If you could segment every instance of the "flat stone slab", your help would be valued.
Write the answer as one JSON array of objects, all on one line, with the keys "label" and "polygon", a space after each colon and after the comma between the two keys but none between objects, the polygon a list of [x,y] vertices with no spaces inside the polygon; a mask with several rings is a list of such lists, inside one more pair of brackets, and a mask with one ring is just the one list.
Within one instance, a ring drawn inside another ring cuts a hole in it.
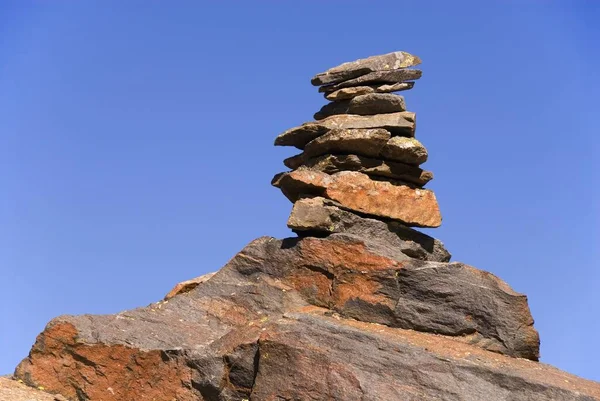
[{"label": "flat stone slab", "polygon": [[426,149],[416,138],[398,137],[392,137],[390,132],[384,129],[379,128],[375,129],[333,129],[305,145],[303,156],[305,160],[326,154],[357,154],[368,157],[394,161],[412,165],[418,165],[427,161],[428,154]]},{"label": "flat stone slab", "polygon": [[347,114],[334,115],[318,121],[305,123],[300,126],[289,129],[278,136],[275,140],[275,146],[293,146],[299,149],[303,149],[306,144],[320,136],[335,128],[344,129],[359,129],[384,128],[394,135],[399,135],[409,137],[413,137],[416,129],[416,115],[412,112],[399,112],[368,116],[363,116]]},{"label": "flat stone slab", "polygon": [[414,82],[402,82],[404,83],[389,84],[369,85],[344,88],[333,91],[327,87],[323,87],[319,88],[319,92],[325,92],[324,94],[325,98],[332,101],[336,101],[350,99],[357,96],[374,93],[386,93],[402,91],[412,89],[414,85]]},{"label": "flat stone slab", "polygon": [[409,257],[421,260],[444,262],[450,261],[451,255],[445,248],[442,242],[425,234],[395,222],[384,222],[376,219],[364,218],[343,209],[335,202],[321,197],[303,198],[295,202],[287,223],[288,227],[300,235],[318,233],[332,234],[337,233],[344,233],[359,238],[364,241],[370,243],[372,247],[377,248],[385,247],[394,251],[398,250]]},{"label": "flat stone slab", "polygon": [[380,71],[372,72],[350,80],[345,81],[332,85],[327,88],[328,91],[334,91],[343,88],[358,86],[378,84],[393,84],[416,80],[422,77],[422,71],[414,69],[396,69],[398,70]]},{"label": "flat stone slab", "polygon": [[404,97],[398,95],[382,93],[371,93],[373,94],[360,95],[345,101],[332,102],[322,107],[314,116],[315,120],[320,120],[333,115],[342,114],[371,115],[406,111],[406,106]]},{"label": "flat stone slab", "polygon": [[421,60],[417,57],[409,53],[401,51],[398,51],[382,55],[379,55],[344,63],[314,76],[311,81],[313,85],[317,86],[344,81],[364,75],[371,72],[390,70],[414,66],[420,64]]},{"label": "flat stone slab", "polygon": [[408,226],[427,227],[440,227],[442,219],[435,195],[432,191],[424,189],[414,188],[404,185],[395,185],[389,182],[372,180],[367,175],[356,172],[345,171],[331,175],[319,171],[301,168],[291,172],[278,174],[274,178],[272,184],[281,189],[285,196],[293,202],[305,196],[320,196],[338,202],[343,208],[363,214],[396,220]]},{"label": "flat stone slab", "polygon": [[402,163],[380,160],[353,154],[343,155],[328,154],[312,158],[305,160],[303,153],[284,160],[284,164],[289,168],[294,170],[302,166],[329,174],[333,174],[342,171],[355,171],[363,173],[369,176],[374,177],[407,182],[417,186],[422,187],[433,179],[433,173],[422,169],[418,167]]}]

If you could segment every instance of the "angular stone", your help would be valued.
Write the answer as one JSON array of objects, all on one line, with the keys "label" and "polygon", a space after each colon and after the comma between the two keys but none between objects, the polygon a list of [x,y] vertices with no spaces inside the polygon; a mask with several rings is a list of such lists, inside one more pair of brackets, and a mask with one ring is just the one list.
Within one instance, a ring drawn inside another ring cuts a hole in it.
[{"label": "angular stone", "polygon": [[305,154],[301,153],[284,159],[283,164],[287,167],[293,170],[294,170],[300,167],[304,162],[304,155]]},{"label": "angular stone", "polygon": [[164,300],[168,300],[172,298],[177,295],[189,292],[195,288],[199,285],[204,283],[210,279],[215,273],[213,272],[188,280],[178,283],[164,298]]},{"label": "angular stone", "polygon": [[319,92],[325,92],[324,96],[329,100],[336,101],[350,99],[357,96],[374,93],[385,93],[401,91],[412,89],[414,85],[414,82],[402,82],[404,83],[374,85],[368,86],[359,86],[339,89],[334,91],[328,90],[328,87],[323,87],[319,88]]},{"label": "angular stone", "polygon": [[413,137],[415,132],[416,124],[416,115],[412,112],[399,112],[369,116],[347,115],[335,115],[316,122],[309,122],[297,127],[288,130],[279,135],[275,140],[275,146],[293,146],[299,149],[303,149],[306,144],[316,138],[335,128],[346,129],[360,129],[383,128],[389,131],[394,135],[399,135]]},{"label": "angular stone", "polygon": [[385,222],[375,219],[359,217],[355,214],[337,207],[335,202],[319,197],[313,198],[304,198],[295,202],[287,223],[288,227],[300,235],[304,232],[313,233],[343,233],[351,235],[368,243],[377,242],[371,246],[386,247],[399,250],[404,254],[414,259],[443,262],[448,262],[451,257],[450,253],[446,250],[442,242],[415,230],[395,222]]},{"label": "angular stone", "polygon": [[312,78],[311,83],[316,86],[335,83],[351,79],[375,71],[383,71],[415,66],[421,63],[421,59],[406,52],[399,51],[382,55],[372,56],[364,59],[360,59],[352,62],[347,62],[316,75]]},{"label": "angular stone", "polygon": [[315,113],[314,117],[317,121],[332,115],[343,114],[370,115],[390,113],[406,111],[406,106],[404,97],[392,94],[377,93],[361,95],[346,101],[333,102],[323,106],[319,112]]},{"label": "angular stone", "polygon": [[415,138],[397,137],[392,137],[381,151],[381,156],[386,159],[413,165],[418,165],[427,161],[428,155],[426,148],[417,140]]},{"label": "angular stone", "polygon": [[437,227],[441,225],[441,216],[435,195],[432,191],[412,188],[405,185],[397,185],[387,182],[371,180],[367,175],[361,173],[345,171],[331,175],[304,168],[293,171],[276,175],[271,184],[280,188],[286,197],[294,202],[304,195],[311,196],[321,196],[339,203],[343,208],[368,215],[382,217],[400,221],[409,226],[428,227]]},{"label": "angular stone", "polygon": [[352,154],[348,155],[333,155],[329,154],[310,159],[304,161],[300,158],[293,159],[301,164],[289,163],[285,165],[292,169],[297,169],[303,164],[311,169],[327,173],[332,174],[342,171],[355,171],[363,173],[373,177],[381,177],[410,183],[422,187],[428,182],[433,179],[433,173],[407,164],[374,159]]},{"label": "angular stone", "polygon": [[423,164],[427,159],[427,150],[419,141],[413,138],[399,137],[391,137],[390,133],[384,129],[333,129],[323,135],[318,137],[307,144],[304,149],[304,153],[285,160],[284,165],[299,166],[301,161],[327,154],[356,154],[368,157],[388,160],[413,165]]},{"label": "angular stone", "polygon": [[366,74],[359,77],[338,83],[327,87],[326,91],[334,91],[342,88],[378,84],[390,84],[401,83],[407,81],[412,81],[418,79],[422,76],[422,71],[414,69],[396,69],[398,70],[383,71],[379,71]]},{"label": "angular stone", "polygon": [[391,134],[385,129],[377,128],[379,129],[333,129],[308,143],[304,149],[304,157],[309,158],[329,153],[359,153],[366,156],[374,157],[378,157],[391,138]]}]

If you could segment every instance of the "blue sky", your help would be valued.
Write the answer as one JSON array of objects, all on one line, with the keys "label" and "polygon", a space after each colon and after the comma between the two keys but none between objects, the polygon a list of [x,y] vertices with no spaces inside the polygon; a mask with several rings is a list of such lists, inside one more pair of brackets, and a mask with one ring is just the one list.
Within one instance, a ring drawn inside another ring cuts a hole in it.
[{"label": "blue sky", "polygon": [[345,61],[402,49],[422,57],[423,78],[405,95],[409,109],[418,113],[417,137],[428,147],[430,158],[425,166],[436,174],[429,187],[436,192],[444,218],[442,228],[426,231],[442,240],[457,259],[500,276],[516,290],[527,294],[542,342],[542,361],[587,378],[600,380],[600,349],[595,343],[600,336],[599,205],[598,119],[600,4],[593,1],[506,1],[492,2],[307,1],[303,2],[129,1],[17,1],[0,3],[0,188],[0,373],[10,373],[51,318],[61,314],[112,313],[157,301],[177,282],[218,269],[250,240],[263,235],[291,236],[285,224],[291,205],[270,183],[271,176],[285,168],[280,161],[294,150],[272,147],[273,138],[284,130],[309,120],[325,101],[309,81],[314,74]]}]

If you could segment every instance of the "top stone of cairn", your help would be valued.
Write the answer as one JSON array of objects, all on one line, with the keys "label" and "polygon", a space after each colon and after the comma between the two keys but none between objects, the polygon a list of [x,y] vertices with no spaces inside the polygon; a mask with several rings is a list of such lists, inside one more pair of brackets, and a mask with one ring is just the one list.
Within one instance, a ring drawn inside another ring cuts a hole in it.
[{"label": "top stone of cairn", "polygon": [[393,70],[415,66],[421,63],[420,58],[406,52],[400,51],[390,53],[361,59],[351,62],[347,62],[316,75],[312,78],[311,83],[316,86],[335,84],[341,82],[355,78],[372,72]]}]

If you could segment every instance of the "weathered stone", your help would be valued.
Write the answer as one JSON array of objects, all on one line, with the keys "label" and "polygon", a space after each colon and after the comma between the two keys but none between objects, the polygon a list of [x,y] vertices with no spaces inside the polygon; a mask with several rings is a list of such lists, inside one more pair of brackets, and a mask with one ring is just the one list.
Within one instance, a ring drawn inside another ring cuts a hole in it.
[{"label": "weathered stone", "polygon": [[335,83],[358,77],[365,74],[376,71],[383,71],[415,66],[421,63],[421,59],[406,52],[398,51],[396,52],[361,59],[351,62],[347,62],[318,74],[312,78],[311,83],[316,86]]},{"label": "weathered stone", "polygon": [[357,96],[374,93],[385,93],[401,91],[412,89],[414,85],[414,82],[403,82],[405,83],[385,84],[366,86],[360,86],[345,88],[343,88],[333,91],[327,87],[320,87],[318,92],[325,92],[325,98],[332,101],[336,101],[350,99]]},{"label": "weathered stone", "polygon": [[303,161],[301,153],[293,160],[301,164],[293,163],[288,163],[285,165],[292,169],[297,169],[303,164],[311,169],[324,172],[328,174],[333,174],[342,171],[355,171],[363,173],[373,177],[378,177],[407,182],[422,187],[428,182],[433,179],[433,173],[407,164],[369,158],[357,155],[325,155]]},{"label": "weathered stone", "polygon": [[367,175],[356,172],[345,171],[331,175],[314,170],[302,168],[294,171],[277,175],[273,179],[272,184],[280,188],[286,197],[294,202],[304,195],[313,196],[321,196],[336,201],[344,208],[360,213],[397,220],[409,226],[428,227],[438,227],[441,223],[441,216],[435,195],[432,191],[412,188],[405,185],[395,185],[388,182],[371,180]]},{"label": "weathered stone", "polygon": [[168,300],[172,298],[177,295],[181,294],[186,293],[197,287],[199,285],[209,280],[215,273],[213,272],[188,280],[178,283],[164,298],[164,300]]},{"label": "weathered stone", "polygon": [[304,162],[304,155],[305,154],[301,153],[284,159],[283,164],[287,167],[294,170],[295,169],[299,168]]},{"label": "weathered stone", "polygon": [[333,129],[308,143],[304,149],[304,157],[309,158],[329,153],[359,153],[366,156],[374,157],[378,157],[391,138],[391,134],[385,129],[377,128],[379,129]]},{"label": "weathered stone", "polygon": [[361,239],[367,243],[378,243],[372,246],[386,247],[399,250],[407,256],[421,260],[448,262],[451,256],[440,241],[420,232],[395,222],[384,222],[376,219],[364,218],[338,207],[334,201],[319,197],[313,198],[304,198],[295,202],[287,224],[290,228],[300,235],[305,232],[310,233],[345,233]]},{"label": "weathered stone", "polygon": [[428,155],[426,148],[417,140],[415,138],[397,137],[392,137],[381,151],[381,158],[413,165],[418,165],[427,161]]},{"label": "weathered stone", "polygon": [[379,71],[366,74],[359,77],[338,83],[327,88],[326,91],[334,91],[342,88],[378,84],[390,84],[401,83],[407,81],[412,81],[418,79],[422,76],[422,71],[414,69],[396,69],[398,70]]},{"label": "weathered stone", "polygon": [[300,166],[304,160],[327,154],[352,154],[404,163],[411,165],[418,165],[424,163],[427,159],[427,150],[419,141],[413,138],[399,137],[391,137],[390,133],[384,129],[333,129],[323,135],[318,137],[307,144],[302,155],[297,155],[290,159],[284,160],[284,164],[291,166]]},{"label": "weathered stone", "polygon": [[306,144],[316,138],[335,128],[344,129],[360,129],[383,128],[389,131],[394,135],[400,135],[410,137],[414,136],[416,125],[416,115],[412,112],[399,112],[385,114],[368,116],[348,115],[335,115],[316,122],[309,122],[297,127],[288,130],[279,135],[275,140],[275,146],[294,146],[299,149],[303,149]]},{"label": "weathered stone", "polygon": [[392,94],[380,93],[382,94],[375,93],[371,94],[361,95],[346,101],[333,102],[323,106],[319,112],[315,113],[314,117],[317,121],[332,115],[343,114],[370,115],[390,113],[406,111],[406,107],[404,97]]}]

